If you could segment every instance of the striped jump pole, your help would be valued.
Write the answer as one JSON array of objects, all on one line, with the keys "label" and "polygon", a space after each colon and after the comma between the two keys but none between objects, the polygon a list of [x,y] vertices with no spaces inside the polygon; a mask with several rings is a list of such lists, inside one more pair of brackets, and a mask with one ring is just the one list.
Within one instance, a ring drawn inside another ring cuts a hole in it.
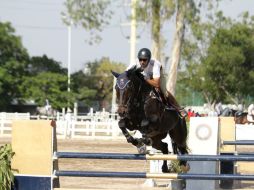
[{"label": "striped jump pole", "polygon": [[173,155],[155,154],[151,155],[147,154],[132,154],[112,153],[91,153],[71,152],[56,152],[55,151],[54,156],[55,159],[60,158],[69,158],[90,159],[115,159],[136,160],[172,160],[193,161],[254,161],[254,156],[248,155]]},{"label": "striped jump pole", "polygon": [[203,180],[224,180],[228,179],[239,180],[254,180],[254,175],[242,175],[222,174],[193,174],[179,173],[181,174],[173,173],[156,173],[136,172],[114,172],[94,171],[55,171],[54,174],[55,176],[59,176],[80,177],[104,177],[125,178],[151,178],[156,179],[154,178],[161,179],[182,179]]},{"label": "striped jump pole", "polygon": [[235,141],[222,141],[221,145],[222,144],[223,145],[254,145],[254,140],[237,140]]}]

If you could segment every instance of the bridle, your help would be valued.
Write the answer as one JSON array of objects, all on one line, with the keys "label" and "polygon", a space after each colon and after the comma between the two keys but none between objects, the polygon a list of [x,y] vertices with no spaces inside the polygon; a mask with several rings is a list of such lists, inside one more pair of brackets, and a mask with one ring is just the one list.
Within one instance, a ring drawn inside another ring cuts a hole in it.
[{"label": "bridle", "polygon": [[139,78],[138,80],[140,80],[138,88],[137,93],[134,93],[136,92],[134,88],[134,92],[128,98],[128,99],[124,105],[123,102],[123,95],[129,83],[134,86],[134,85],[129,78],[124,80],[122,79],[118,80],[116,84],[116,85],[119,89],[120,93],[119,102],[119,108],[124,108],[126,110],[125,115],[129,116],[127,115],[131,114],[129,112],[131,107],[136,108],[139,106],[139,102],[137,101],[137,97],[139,97],[141,90],[142,86],[142,82]]}]

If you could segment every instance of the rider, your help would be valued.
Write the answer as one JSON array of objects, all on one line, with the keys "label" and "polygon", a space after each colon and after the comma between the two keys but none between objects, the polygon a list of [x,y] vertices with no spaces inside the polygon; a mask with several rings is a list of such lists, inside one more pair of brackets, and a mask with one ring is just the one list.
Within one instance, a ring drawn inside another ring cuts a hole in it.
[{"label": "rider", "polygon": [[254,104],[250,104],[248,108],[248,114],[247,118],[249,122],[254,122]]},{"label": "rider", "polygon": [[[139,50],[136,63],[132,63],[127,67],[127,71],[128,70],[134,66],[138,66],[137,67],[142,69],[143,71],[142,73],[147,83],[154,87],[156,91],[161,97],[160,96],[161,99],[166,101],[167,103],[165,104],[168,104],[173,107],[180,113],[181,109],[179,105],[174,97],[171,93],[167,91],[167,93],[163,95],[162,91],[161,90],[160,82],[162,66],[160,62],[159,61],[155,59],[151,59],[151,52],[148,48],[143,48]],[[143,120],[141,125],[143,126],[147,126],[150,122],[146,119],[144,120]],[[144,106],[149,106],[147,102],[146,101]]]}]

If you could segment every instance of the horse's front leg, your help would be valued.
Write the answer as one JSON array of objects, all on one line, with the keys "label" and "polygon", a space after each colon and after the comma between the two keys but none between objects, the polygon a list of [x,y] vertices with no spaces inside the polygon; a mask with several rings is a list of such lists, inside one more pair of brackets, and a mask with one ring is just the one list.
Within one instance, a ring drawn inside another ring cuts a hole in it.
[{"label": "horse's front leg", "polygon": [[128,122],[127,119],[123,118],[125,119],[121,119],[118,123],[119,127],[120,128],[128,143],[130,143],[134,145],[134,146],[138,146],[139,144],[139,143],[138,139],[135,138],[131,136],[127,129],[129,124],[129,120]]},{"label": "horse's front leg", "polygon": [[151,138],[146,135],[148,134],[143,134],[142,132],[142,138],[140,139],[139,140],[144,144],[148,146],[152,146],[152,142],[153,142]]}]

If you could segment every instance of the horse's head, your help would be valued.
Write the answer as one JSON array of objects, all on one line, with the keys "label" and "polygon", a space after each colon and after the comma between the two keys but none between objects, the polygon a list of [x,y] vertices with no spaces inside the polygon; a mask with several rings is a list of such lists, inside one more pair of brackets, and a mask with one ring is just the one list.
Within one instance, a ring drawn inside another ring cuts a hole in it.
[{"label": "horse's head", "polygon": [[135,67],[131,69],[120,74],[117,73],[112,71],[112,73],[117,79],[116,85],[115,87],[117,100],[118,106],[118,111],[117,109],[118,114],[122,117],[126,117],[129,113],[131,105],[134,106],[134,98],[138,98],[139,93],[141,89],[141,84],[142,80],[141,75],[139,70]]}]

